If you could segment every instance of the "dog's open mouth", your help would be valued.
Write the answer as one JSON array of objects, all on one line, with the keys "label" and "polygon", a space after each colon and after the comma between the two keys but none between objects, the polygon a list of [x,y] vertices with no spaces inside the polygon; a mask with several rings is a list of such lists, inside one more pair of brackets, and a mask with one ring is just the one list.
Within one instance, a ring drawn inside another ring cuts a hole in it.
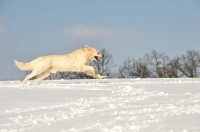
[{"label": "dog's open mouth", "polygon": [[98,63],[99,61],[100,63],[98,56],[94,56],[94,57]]}]

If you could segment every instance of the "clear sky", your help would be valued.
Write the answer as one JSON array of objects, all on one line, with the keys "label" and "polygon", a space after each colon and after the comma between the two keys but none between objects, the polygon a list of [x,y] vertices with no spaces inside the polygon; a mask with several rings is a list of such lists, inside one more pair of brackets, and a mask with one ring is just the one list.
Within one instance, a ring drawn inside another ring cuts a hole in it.
[{"label": "clear sky", "polygon": [[25,71],[20,71],[14,64],[15,59],[19,61],[27,62],[32,60],[39,56],[54,54],[65,54],[82,47],[86,44],[100,50],[104,48],[112,54],[116,65],[120,66],[128,57],[136,59],[142,57],[145,53],[149,53],[153,50],[157,50],[159,52],[164,52],[171,57],[183,54],[188,49],[193,49],[200,50],[200,0],[0,0],[0,80],[11,79],[21,79],[25,76]]}]

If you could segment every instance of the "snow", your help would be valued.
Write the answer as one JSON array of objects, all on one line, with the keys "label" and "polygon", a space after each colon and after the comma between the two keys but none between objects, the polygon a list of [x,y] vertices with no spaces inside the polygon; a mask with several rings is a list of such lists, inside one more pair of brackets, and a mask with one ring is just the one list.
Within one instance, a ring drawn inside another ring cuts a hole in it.
[{"label": "snow", "polygon": [[109,79],[101,80],[97,79],[77,80],[55,80],[57,81],[46,80],[42,81],[40,85],[35,86],[31,80],[25,85],[20,85],[18,81],[0,81],[0,132],[200,132],[200,79],[191,79],[187,78],[177,79]]}]

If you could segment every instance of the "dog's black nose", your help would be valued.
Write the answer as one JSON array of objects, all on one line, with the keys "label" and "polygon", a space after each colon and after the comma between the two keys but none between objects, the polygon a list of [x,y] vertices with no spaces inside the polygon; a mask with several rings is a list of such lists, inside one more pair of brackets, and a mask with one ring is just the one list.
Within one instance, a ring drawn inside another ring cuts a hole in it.
[{"label": "dog's black nose", "polygon": [[102,55],[102,58],[104,58],[104,55]]}]

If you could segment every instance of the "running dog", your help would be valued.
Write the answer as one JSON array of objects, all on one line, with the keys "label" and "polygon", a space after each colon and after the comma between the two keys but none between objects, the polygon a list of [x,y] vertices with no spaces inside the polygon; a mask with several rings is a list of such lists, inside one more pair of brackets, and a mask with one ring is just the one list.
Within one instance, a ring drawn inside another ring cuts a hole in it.
[{"label": "running dog", "polygon": [[94,48],[90,47],[87,45],[84,46],[86,47],[77,50],[68,54],[56,55],[43,56],[39,57],[32,61],[27,63],[15,61],[16,66],[21,70],[26,70],[33,71],[28,75],[22,80],[21,79],[21,84],[25,84],[29,79],[35,76],[37,76],[35,80],[34,79],[34,84],[37,85],[39,81],[40,81],[49,76],[50,74],[51,73],[55,73],[54,74],[59,71],[60,72],[85,72],[86,74],[95,78],[99,78],[102,79],[107,78],[107,76],[103,76],[97,73],[95,73],[94,67],[90,66],[89,67],[90,62],[94,60],[95,61],[100,63],[99,58],[103,58],[105,56],[101,54]]}]

